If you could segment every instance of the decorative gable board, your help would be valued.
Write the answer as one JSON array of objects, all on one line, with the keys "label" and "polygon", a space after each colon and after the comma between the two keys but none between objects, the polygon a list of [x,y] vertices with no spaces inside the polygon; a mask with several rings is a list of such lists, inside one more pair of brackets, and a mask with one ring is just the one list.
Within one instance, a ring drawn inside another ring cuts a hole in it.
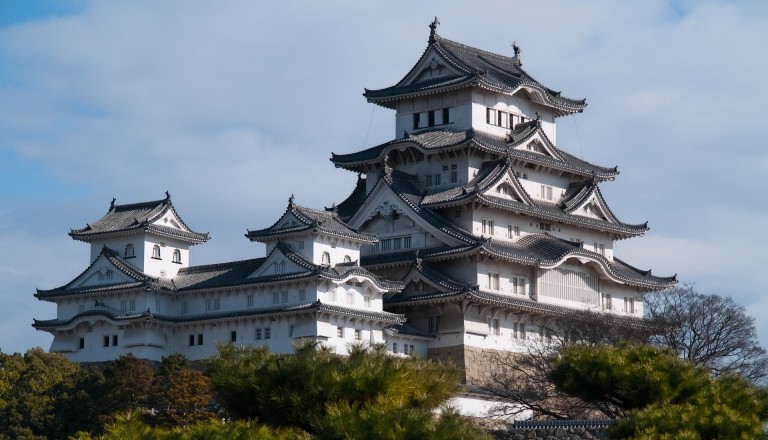
[{"label": "decorative gable board", "polygon": [[307,270],[291,261],[280,249],[275,248],[273,252],[269,255],[263,264],[246,278],[256,278],[264,276],[269,276],[294,273],[303,272]]},{"label": "decorative gable board", "polygon": [[401,81],[400,85],[403,86],[422,82],[442,77],[458,76],[463,74],[450,65],[442,56],[433,49],[429,49],[417,63],[409,74]]},{"label": "decorative gable board", "polygon": [[395,213],[399,215],[404,216],[413,221],[414,225],[422,231],[430,234],[444,244],[452,246],[462,244],[460,241],[444,233],[430,224],[425,220],[406,203],[395,194],[389,186],[380,181],[371,193],[363,205],[347,223],[352,228],[371,233],[376,231],[368,231],[368,222],[378,216],[388,217]]},{"label": "decorative gable board", "polygon": [[101,254],[89,269],[88,269],[71,283],[69,287],[73,288],[92,287],[122,284],[127,283],[131,283],[136,281],[117,268],[105,257]]},{"label": "decorative gable board", "polygon": [[165,213],[159,218],[153,222],[153,226],[154,225],[164,226],[186,231],[191,232],[189,229],[182,226],[183,223],[178,217],[172,209],[166,209]]}]

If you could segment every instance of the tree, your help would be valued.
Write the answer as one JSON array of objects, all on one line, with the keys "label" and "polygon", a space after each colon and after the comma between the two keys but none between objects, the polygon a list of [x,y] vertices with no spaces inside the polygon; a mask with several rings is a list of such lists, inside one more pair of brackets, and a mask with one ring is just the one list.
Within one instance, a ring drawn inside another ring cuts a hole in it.
[{"label": "tree", "polygon": [[706,295],[696,292],[692,286],[683,286],[645,295],[645,308],[648,318],[660,328],[660,332],[651,340],[657,345],[670,348],[681,357],[690,361],[696,365],[706,367],[716,376],[729,373],[734,373],[755,384],[764,384],[768,378],[768,355],[758,342],[754,318],[747,314],[744,307],[734,302],[731,298],[714,295]]},{"label": "tree", "polygon": [[101,410],[100,421],[104,424],[112,422],[114,414],[143,409],[149,410],[155,371],[148,361],[139,359],[131,354],[126,354],[113,361],[109,362],[104,370],[105,387],[100,397],[99,405]]},{"label": "tree", "polygon": [[24,355],[17,354],[9,355],[0,353],[0,428],[0,438],[66,438],[67,433],[60,430],[61,419],[57,417],[56,409],[61,399],[76,391],[76,377],[80,370],[79,365],[68,360],[59,354],[47,353],[40,348],[29,349]]},{"label": "tree", "polygon": [[493,352],[487,355],[489,364],[494,365],[478,388],[484,392],[494,396],[503,402],[493,407],[489,415],[501,418],[519,417],[524,416],[539,419],[583,419],[597,416],[615,418],[618,414],[611,408],[605,408],[592,402],[588,402],[558,390],[547,376],[552,372],[554,355],[574,343],[590,345],[608,344],[616,346],[627,343],[641,343],[647,341],[653,331],[652,327],[640,322],[625,322],[615,316],[585,311],[573,316],[566,322],[561,322],[556,325],[543,321],[531,323],[536,326],[545,328],[551,337],[544,340],[537,336],[524,342],[527,350],[523,353]]},{"label": "tree", "polygon": [[215,417],[213,392],[211,380],[200,371],[191,368],[188,360],[183,355],[176,354],[162,358],[159,372],[155,377],[149,402],[156,412],[152,422],[162,424],[166,426],[187,426],[199,421],[206,421]]},{"label": "tree", "polygon": [[750,386],[743,378],[728,374],[712,377],[708,370],[678,357],[671,351],[645,345],[617,347],[597,346],[573,346],[565,349],[553,359],[554,365],[550,378],[558,389],[588,402],[595,402],[607,408],[615,408],[618,414],[625,417],[610,432],[613,439],[668,439],[763,438],[762,428],[768,417],[768,401],[764,391]]},{"label": "tree", "polygon": [[354,345],[347,356],[342,356],[315,344],[306,344],[296,348],[294,355],[275,355],[262,348],[237,348],[231,345],[222,347],[218,355],[211,360],[209,374],[227,412],[237,420],[256,419],[273,428],[297,428],[320,438],[336,439],[377,438],[385,439],[416,438],[486,438],[469,421],[454,412],[444,411],[436,418],[435,411],[452,397],[458,385],[459,374],[456,369],[429,360],[390,356],[381,345],[369,348]]}]

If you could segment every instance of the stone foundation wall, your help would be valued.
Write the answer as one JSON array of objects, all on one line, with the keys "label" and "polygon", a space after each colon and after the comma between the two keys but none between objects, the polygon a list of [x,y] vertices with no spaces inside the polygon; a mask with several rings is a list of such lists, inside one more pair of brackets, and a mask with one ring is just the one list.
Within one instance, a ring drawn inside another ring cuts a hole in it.
[{"label": "stone foundation wall", "polygon": [[516,353],[498,350],[486,349],[463,345],[439,348],[430,348],[428,351],[429,358],[451,363],[464,371],[462,383],[469,384],[480,384],[485,383],[492,373],[507,364],[514,362],[515,358],[526,355],[520,353]]}]

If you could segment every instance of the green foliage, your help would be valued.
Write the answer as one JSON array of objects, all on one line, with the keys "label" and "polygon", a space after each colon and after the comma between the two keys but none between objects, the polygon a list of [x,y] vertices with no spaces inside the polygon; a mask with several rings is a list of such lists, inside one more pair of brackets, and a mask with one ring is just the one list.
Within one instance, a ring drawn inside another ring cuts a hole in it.
[{"label": "green foliage", "polygon": [[80,370],[79,365],[69,361],[61,355],[47,353],[39,348],[28,350],[23,356],[18,354],[9,355],[0,353],[0,418],[3,422],[0,426],[0,437],[5,438],[60,438],[62,420],[56,413],[57,403],[64,397],[75,393],[77,389],[77,374]]},{"label": "green foliage", "polygon": [[479,438],[483,437],[469,422],[454,412],[445,412],[437,419],[434,412],[452,396],[458,384],[459,374],[456,369],[423,359],[396,357],[387,354],[383,347],[365,348],[359,346],[351,347],[349,356],[340,356],[313,343],[298,347],[293,355],[276,355],[260,348],[248,349],[224,346],[210,364],[210,374],[224,406],[233,417],[240,419],[256,419],[274,427],[296,427],[324,439],[389,438],[393,439],[410,438]]},{"label": "green foliage", "polygon": [[745,380],[735,375],[722,375],[713,379],[707,369],[678,358],[674,353],[649,346],[640,345],[615,348],[602,346],[595,347],[575,346],[566,348],[555,359],[550,378],[559,389],[585,400],[606,402],[626,412],[626,417],[610,431],[613,439],[749,439],[762,438],[763,424],[768,418],[768,402],[765,391],[754,388]]}]

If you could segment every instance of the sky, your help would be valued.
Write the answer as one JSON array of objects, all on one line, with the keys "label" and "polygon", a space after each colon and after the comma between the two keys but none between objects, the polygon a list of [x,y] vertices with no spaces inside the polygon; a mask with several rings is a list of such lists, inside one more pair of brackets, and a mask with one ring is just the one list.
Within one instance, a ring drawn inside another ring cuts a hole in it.
[{"label": "sky", "polygon": [[91,1],[87,0],[0,0],[0,321],[0,350],[9,353],[50,346],[52,335],[32,329],[32,319],[54,319],[55,305],[34,299],[35,288],[48,289],[66,284],[89,266],[89,246],[66,235],[105,215],[114,196],[119,204],[161,199],[168,190],[180,215],[193,230],[211,233],[210,242],[192,248],[192,264],[205,264],[264,256],[263,246],[248,242],[243,233],[271,225],[284,211],[291,194],[300,205],[321,208],[343,200],[353,188],[357,175],[333,166],[330,153],[349,153],[394,139],[394,111],[366,103],[362,91],[392,86],[406,74],[426,47],[430,22],[437,16],[442,37],[510,56],[513,42],[519,44],[524,68],[538,81],[568,97],[588,100],[586,112],[558,119],[558,147],[598,165],[619,167],[619,177],[600,186],[613,212],[626,223],[650,222],[646,236],[617,242],[616,253],[624,261],[662,276],[674,275],[700,292],[731,296],[755,317],[762,346],[768,346],[768,295],[763,261],[768,210],[763,178],[768,166],[764,113],[768,95],[768,3],[761,1],[663,1],[621,2],[596,0],[535,2],[501,1],[287,1],[279,2],[176,0]]}]

